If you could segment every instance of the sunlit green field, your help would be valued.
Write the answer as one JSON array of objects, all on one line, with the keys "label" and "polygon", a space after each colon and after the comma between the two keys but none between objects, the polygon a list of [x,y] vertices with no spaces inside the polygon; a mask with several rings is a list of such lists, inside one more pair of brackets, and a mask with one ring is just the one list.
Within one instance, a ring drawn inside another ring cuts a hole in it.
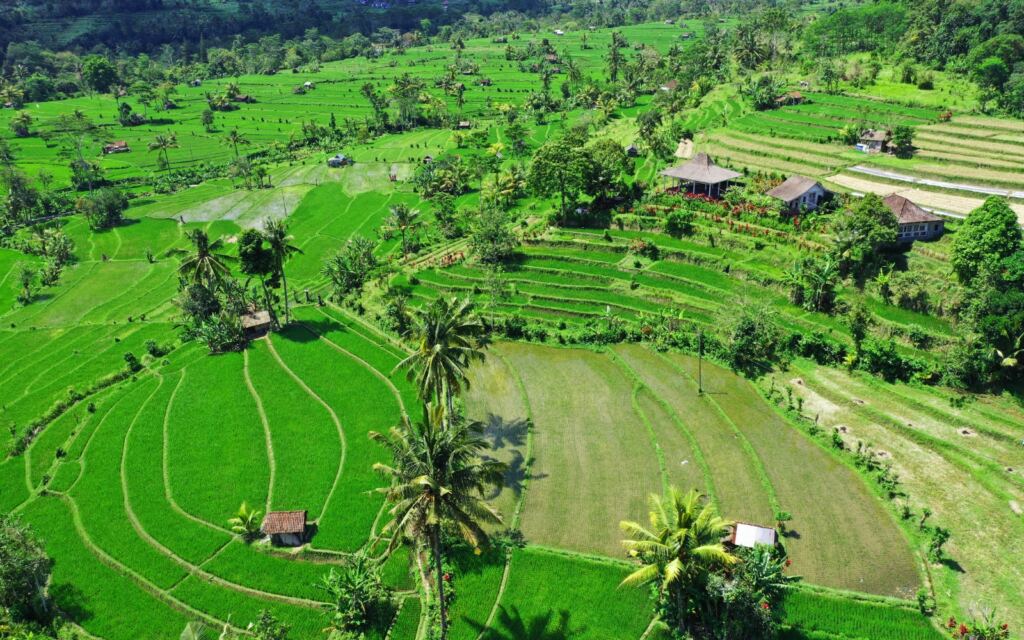
[{"label": "sunlit green field", "polygon": [[[238,354],[209,357],[199,345],[177,342],[177,254],[189,229],[203,228],[233,253],[238,234],[270,217],[286,218],[300,252],[286,264],[292,291],[327,294],[323,261],[356,235],[374,241],[379,259],[398,261],[398,240],[380,233],[392,205],[403,202],[423,211],[428,235],[432,208],[405,180],[424,157],[456,149],[452,130],[421,129],[339,149],[357,158],[354,166],[329,171],[319,153],[273,164],[270,189],[246,190],[224,177],[161,196],[136,187],[127,225],[94,234],[78,216],[60,221],[77,258],[60,283],[25,307],[17,303],[17,266],[37,259],[0,248],[0,422],[20,437],[49,415],[23,455],[11,456],[14,440],[0,440],[0,505],[33,523],[57,562],[51,591],[61,609],[91,634],[111,640],[178,637],[188,619],[241,627],[269,608],[301,639],[323,637],[325,593],[314,585],[332,564],[371,546],[385,516],[373,465],[388,454],[366,436],[420,411],[414,389],[394,367],[407,354],[399,341],[373,326],[373,316],[331,305],[293,308],[294,324]],[[637,345],[585,350],[500,342],[473,371],[465,407],[484,424],[494,457],[510,464],[504,489],[490,497],[528,545],[512,552],[455,550],[451,636],[460,639],[665,637],[652,621],[647,591],[616,587],[629,568],[621,551],[619,520],[644,518],[646,496],[672,484],[705,492],[726,517],[771,525],[779,509],[794,514],[785,546],[807,584],[890,599],[810,588],[787,597],[787,638],[937,637],[911,600],[923,582],[919,540],[855,470],[769,405],[750,381],[704,362],[704,396],[698,396],[694,359]],[[710,333],[723,331],[737,306],[756,299],[788,330],[851,340],[843,320],[790,305],[781,283],[794,259],[813,248],[700,218],[694,236],[674,240],[654,230],[549,230],[523,246],[521,260],[506,272],[511,294],[494,304],[485,293],[486,271],[471,263],[441,269],[428,252],[391,283],[410,288],[413,308],[442,295],[473,295],[490,317],[523,317],[553,328],[582,327],[588,322],[635,322],[666,309]],[[945,392],[889,385],[798,361],[778,382],[791,385],[828,427],[846,425],[852,435],[889,450],[908,485],[954,530],[953,554],[967,572],[931,568],[943,602],[958,607],[958,592],[999,604],[1015,624],[1024,577],[989,550],[1015,551],[1021,524],[1010,503],[1024,503],[1019,446],[1024,415],[1007,400],[988,398],[954,411]],[[432,82],[454,58],[452,49],[429,46],[383,57],[326,64],[319,72],[207,80],[201,88],[180,88],[175,111],[149,110],[150,123],[127,131],[114,125],[115,101],[107,95],[28,106],[37,132],[52,133],[55,118],[79,108],[133,148],[131,153],[101,158],[98,143],[89,149],[113,179],[148,177],[157,171],[157,154],[145,148],[156,134],[175,132],[181,148],[170,150],[172,168],[229,162],[235,151],[222,138],[236,128],[251,140],[240,152],[254,153],[295,136],[304,121],[362,119],[371,112],[359,89],[365,81],[383,88],[405,72]],[[914,123],[923,150],[936,154],[960,126],[993,134],[967,144],[947,166],[1015,172],[994,157],[1019,143],[1000,121],[973,118],[936,125],[940,105],[908,106],[814,92],[812,104],[752,115],[733,87],[719,87],[685,117],[705,149],[732,166],[831,177],[857,160],[833,135],[857,113],[879,124]],[[489,104],[521,102],[539,81],[504,58],[504,45],[473,39],[463,51],[494,84],[483,88],[468,76],[464,116],[501,141]],[[289,558],[241,543],[226,523],[243,501],[261,510],[305,509],[318,528],[307,551]],[[870,308],[878,329],[899,337],[900,351],[927,360],[953,340],[948,321],[874,301]],[[399,551],[384,570],[401,601],[392,622],[372,631],[370,638],[420,639],[423,610],[410,555]],[[69,178],[58,138],[35,136],[11,141],[21,167],[33,175],[45,170],[63,187]],[[610,30],[568,34],[539,34],[594,76],[602,74]],[[257,101],[216,117],[215,131],[205,132],[199,122],[205,98],[233,80]],[[907,255],[926,283],[939,286],[947,271],[948,240]],[[678,24],[623,27],[625,38],[664,51],[680,41]],[[636,139],[636,106],[619,113],[594,134],[627,144]],[[531,125],[530,144],[534,149],[583,114]],[[96,383],[123,369],[127,351],[144,359],[143,372],[100,390]],[[664,251],[662,259],[637,264],[626,248],[637,239],[652,240]],[[651,180],[661,164],[641,157],[636,179]],[[546,203],[528,198],[522,207],[528,217],[541,217]],[[912,329],[925,332],[932,347],[920,348],[905,338]],[[967,440],[948,428],[969,422],[980,436]],[[144,355],[150,339],[171,350],[159,359]],[[318,86],[301,97],[291,90],[308,79]],[[826,242],[826,232],[808,231],[809,243]],[[950,492],[947,478],[965,478],[962,488]],[[0,113],[0,135],[9,136],[6,111]],[[992,515],[988,533],[971,525]],[[88,397],[67,403],[71,389]]]}]

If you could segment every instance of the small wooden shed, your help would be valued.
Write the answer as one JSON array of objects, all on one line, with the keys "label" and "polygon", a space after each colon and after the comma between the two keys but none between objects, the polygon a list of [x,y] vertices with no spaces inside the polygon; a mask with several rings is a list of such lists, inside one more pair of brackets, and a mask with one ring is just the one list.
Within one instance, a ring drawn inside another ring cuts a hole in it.
[{"label": "small wooden shed", "polygon": [[857,149],[866,153],[878,153],[884,151],[889,138],[888,132],[884,130],[869,129],[861,133],[857,146]]},{"label": "small wooden shed", "polygon": [[306,539],[306,526],[307,511],[303,510],[290,511],[268,512],[265,517],[261,529],[263,534],[271,537],[273,545],[294,547],[302,545]]},{"label": "small wooden shed", "polygon": [[253,310],[248,313],[242,315],[240,319],[243,330],[247,338],[251,339],[260,337],[267,334],[270,329],[272,321],[269,311],[263,310]]},{"label": "small wooden shed", "polygon": [[104,155],[130,152],[130,148],[127,142],[122,140],[113,142],[104,146],[102,151]]}]

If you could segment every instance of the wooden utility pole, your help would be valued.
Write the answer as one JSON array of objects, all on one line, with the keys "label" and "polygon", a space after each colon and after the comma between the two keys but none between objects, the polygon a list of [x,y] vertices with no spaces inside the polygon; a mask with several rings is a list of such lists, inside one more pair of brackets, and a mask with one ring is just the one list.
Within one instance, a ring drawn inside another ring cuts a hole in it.
[{"label": "wooden utility pole", "polygon": [[703,342],[703,329],[698,329],[698,395],[703,395],[702,372]]}]

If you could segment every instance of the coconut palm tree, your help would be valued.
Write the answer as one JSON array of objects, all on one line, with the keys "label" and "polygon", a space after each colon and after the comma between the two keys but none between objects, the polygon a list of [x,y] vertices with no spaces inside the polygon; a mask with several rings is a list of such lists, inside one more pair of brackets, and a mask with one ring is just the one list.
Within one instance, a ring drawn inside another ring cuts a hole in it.
[{"label": "coconut palm tree", "polygon": [[424,421],[413,424],[406,419],[386,434],[371,432],[370,437],[392,453],[392,464],[375,464],[374,469],[390,480],[390,485],[379,489],[391,506],[389,513],[391,519],[381,531],[391,536],[389,552],[398,547],[404,537],[431,548],[434,563],[433,570],[440,612],[440,639],[445,640],[448,627],[441,531],[444,524],[453,526],[468,543],[478,550],[488,539],[483,524],[499,524],[503,521],[497,510],[483,498],[495,488],[500,488],[506,468],[504,464],[483,457],[490,448],[483,436],[483,424],[460,421],[441,424],[444,413],[441,408],[429,404],[424,408]]},{"label": "coconut palm tree", "polygon": [[[212,291],[230,271],[224,262],[233,258],[217,252],[224,246],[221,240],[211,241],[205,231],[201,229],[194,229],[187,232],[188,239],[192,242],[194,251],[179,264],[178,274],[195,284],[202,284]],[[178,250],[177,253],[189,253],[184,250]]]},{"label": "coconut palm tree", "polygon": [[18,137],[27,137],[31,133],[30,128],[33,122],[31,114],[26,111],[19,111],[10,121],[9,126],[13,133]]},{"label": "coconut palm tree", "polygon": [[232,145],[236,160],[239,158],[239,153],[238,149],[239,145],[247,145],[251,143],[246,137],[235,128],[225,136],[224,141],[225,142]]},{"label": "coconut palm tree", "polygon": [[407,333],[417,342],[414,352],[397,365],[394,369],[407,368],[407,379],[416,383],[420,397],[425,402],[433,400],[443,405],[450,419],[454,414],[454,396],[470,386],[467,371],[471,361],[484,359],[483,349],[486,345],[484,327],[469,298],[462,300],[440,298],[413,313],[411,329]]},{"label": "coconut palm tree", "polygon": [[162,134],[158,134],[153,141],[148,144],[149,151],[158,151],[162,156],[164,167],[166,171],[170,172],[170,165],[168,153],[169,149],[175,149],[179,147],[176,136],[173,132],[166,135]]},{"label": "coconut palm tree", "polygon": [[303,253],[299,248],[291,244],[293,238],[287,234],[287,227],[286,222],[269,218],[264,222],[264,235],[270,249],[277,276],[281,278],[283,287],[285,308],[285,323],[289,323],[289,302],[288,287],[284,264],[291,255]]},{"label": "coconut palm tree", "polygon": [[405,203],[398,203],[390,208],[391,215],[388,222],[389,229],[400,232],[402,243],[403,259],[407,258],[409,250],[408,234],[415,231],[418,226],[419,211],[411,208]]},{"label": "coconut palm tree", "polygon": [[723,548],[722,539],[731,523],[721,518],[714,506],[695,490],[682,495],[676,487],[671,487],[663,497],[653,494],[649,497],[649,527],[630,521],[622,521],[619,526],[629,538],[622,542],[629,556],[639,561],[641,566],[623,580],[620,586],[636,586],[657,584],[659,591],[674,612],[675,621],[684,635],[692,613],[705,595],[705,587],[711,572],[734,564],[738,559]]}]

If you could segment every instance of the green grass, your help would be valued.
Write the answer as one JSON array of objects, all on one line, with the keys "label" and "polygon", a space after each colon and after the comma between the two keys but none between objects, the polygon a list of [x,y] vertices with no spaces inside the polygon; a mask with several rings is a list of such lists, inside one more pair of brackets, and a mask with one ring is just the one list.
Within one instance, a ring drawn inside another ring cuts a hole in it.
[{"label": "green grass", "polygon": [[187,370],[184,383],[170,409],[167,446],[169,479],[172,495],[186,512],[209,522],[224,526],[244,501],[259,509],[265,504],[269,483],[268,456],[263,429],[254,401],[244,385],[242,354],[226,354],[205,359]]},{"label": "green grass", "polygon": [[24,512],[24,516],[44,540],[48,554],[60,559],[55,565],[49,593],[57,605],[76,622],[95,634],[114,640],[133,640],[141,636],[177,637],[190,618],[167,606],[132,580],[99,560],[86,546],[76,532],[68,509],[55,497],[35,501]]},{"label": "green grass", "polygon": [[[527,538],[534,542],[582,551],[617,555],[620,551],[618,521],[624,519],[638,519],[644,516],[642,497],[660,491],[661,483],[645,427],[631,409],[631,385],[608,357],[593,352],[503,344],[499,352],[518,373],[524,384],[535,424],[533,461],[529,493],[521,526]],[[573,387],[587,393],[565,393],[565,381],[572,381]]]},{"label": "green grass", "polygon": [[[266,344],[261,342],[253,345],[248,351],[247,371],[255,393],[266,415],[276,471],[272,488],[271,508],[275,510],[306,509],[313,520],[319,517],[323,508],[323,503],[333,486],[341,459],[342,449],[341,435],[330,414],[301,388],[280,366],[269,351]],[[315,447],[309,447],[311,441],[317,443]]]},{"label": "green grass", "polygon": [[461,547],[452,551],[448,558],[455,566],[452,584],[454,595],[449,612],[451,623],[450,637],[454,640],[475,640],[479,634],[479,629],[476,624],[485,621],[495,603],[504,568],[504,554],[496,549],[491,549],[479,556],[467,547]]},{"label": "green grass", "polygon": [[922,615],[916,609],[887,602],[859,599],[795,589],[787,594],[784,601],[785,615],[785,624],[793,629],[793,633],[785,633],[784,637],[800,638],[806,636],[813,637],[818,632],[851,639],[896,638],[903,640],[937,640],[943,637],[931,624],[930,620]]},{"label": "green grass", "polygon": [[528,548],[514,552],[510,578],[493,628],[484,634],[485,640],[540,640],[553,637],[581,637],[604,640],[639,637],[649,623],[650,609],[646,591],[642,589],[618,589],[617,585],[628,572],[627,566],[564,555],[537,548]]},{"label": "green grass", "polygon": [[[387,460],[385,450],[368,439],[370,430],[385,431],[395,424],[400,414],[397,401],[388,387],[367,368],[339,352],[332,349],[308,330],[296,327],[273,339],[274,346],[287,366],[335,411],[345,435],[345,458],[341,485],[334,494],[319,521],[319,532],[313,540],[313,546],[346,551],[355,551],[365,543],[382,504],[381,496],[369,493],[381,485],[381,478],[371,470],[373,463]],[[329,330],[324,332],[329,340],[333,333]]]},{"label": "green grass", "polygon": [[121,561],[162,589],[167,589],[185,577],[184,569],[142,539],[133,528],[125,509],[120,477],[121,459],[126,429],[132,424],[159,384],[155,379],[130,389],[98,426],[83,457],[86,461],[80,478],[71,492],[71,496],[80,507],[82,523],[93,542],[107,553]]}]

